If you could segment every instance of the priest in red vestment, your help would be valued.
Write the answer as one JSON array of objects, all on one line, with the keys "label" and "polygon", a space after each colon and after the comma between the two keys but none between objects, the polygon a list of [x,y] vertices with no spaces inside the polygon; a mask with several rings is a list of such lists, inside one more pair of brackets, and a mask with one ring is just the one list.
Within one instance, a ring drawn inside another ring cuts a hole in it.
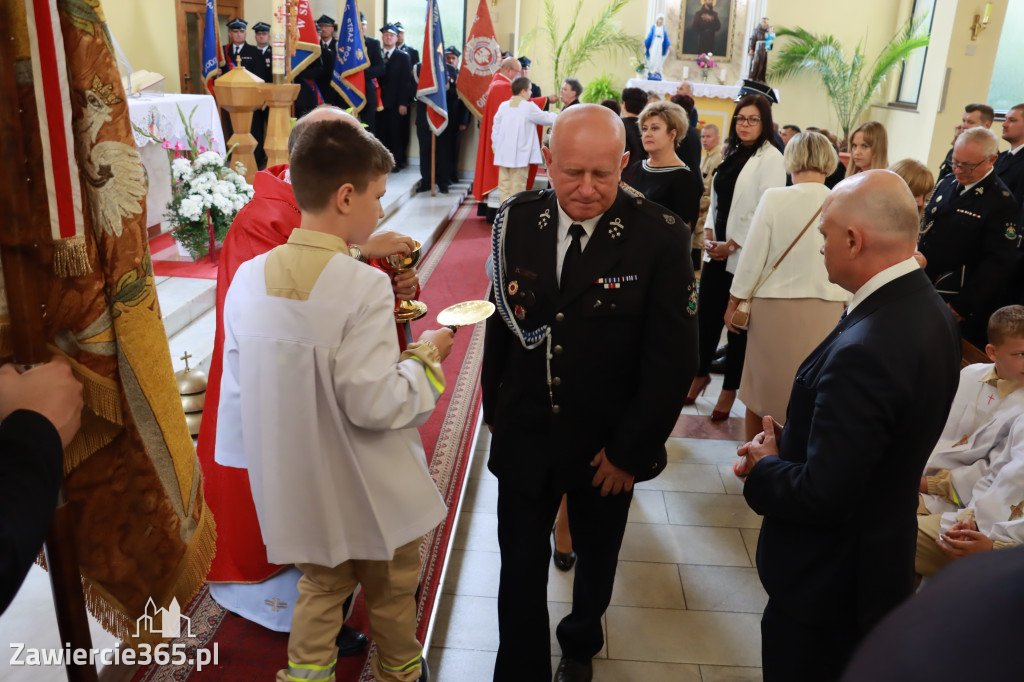
[{"label": "priest in red vestment", "polygon": [[[494,118],[500,105],[512,98],[511,81],[521,74],[521,64],[515,57],[509,57],[502,62],[499,70],[494,76],[488,89],[484,111],[480,126],[480,133],[473,190],[474,197],[481,202],[487,194],[494,192],[492,199],[487,205],[497,208],[498,167],[494,163],[494,156],[491,140],[491,134]],[[528,176],[527,188],[531,188],[537,172],[537,165],[531,165]],[[530,100],[544,110],[549,102],[548,97],[537,97]],[[538,125],[538,135],[541,129]]]},{"label": "priest in red vestment", "polygon": [[[225,239],[218,270],[215,342],[198,443],[198,455],[204,476],[204,488],[208,504],[218,524],[217,550],[207,580],[219,587],[223,584],[239,584],[239,590],[226,587],[213,595],[224,607],[273,630],[286,631],[290,628],[290,616],[298,571],[293,579],[283,573],[287,567],[269,563],[254,505],[247,470],[222,466],[215,462],[215,441],[222,372],[224,335],[222,314],[224,300],[235,272],[242,263],[285,243],[291,233],[300,223],[300,214],[290,183],[287,165],[276,165],[257,173],[254,180],[254,197],[237,215]],[[412,239],[394,232],[382,231],[372,236],[366,245],[359,247],[364,259],[382,258],[389,254],[410,252]],[[392,279],[397,298],[413,299],[418,291],[415,269]],[[339,116],[352,119],[354,125],[360,125],[357,119],[335,107],[323,107],[308,114],[299,124]],[[247,589],[257,583],[265,583],[267,595],[260,595],[258,589]],[[399,330],[400,343],[405,339]]]}]

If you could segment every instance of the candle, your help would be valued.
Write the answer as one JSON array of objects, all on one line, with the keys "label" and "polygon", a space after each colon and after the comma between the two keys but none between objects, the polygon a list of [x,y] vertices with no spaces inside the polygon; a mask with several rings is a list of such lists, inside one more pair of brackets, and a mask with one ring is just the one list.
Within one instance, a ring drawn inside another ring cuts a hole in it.
[{"label": "candle", "polygon": [[273,0],[272,5],[271,45],[272,49],[272,75],[285,76],[285,52],[286,30],[286,17],[285,0]]},{"label": "candle", "polygon": [[726,80],[726,68],[722,67],[720,74],[720,80],[723,84]]},{"label": "candle", "polygon": [[987,24],[990,18],[992,7],[992,3],[990,2],[985,5],[984,17],[982,23]]},{"label": "candle", "polygon": [[684,66],[683,73],[683,81],[688,80],[689,74],[689,68],[688,66]]}]

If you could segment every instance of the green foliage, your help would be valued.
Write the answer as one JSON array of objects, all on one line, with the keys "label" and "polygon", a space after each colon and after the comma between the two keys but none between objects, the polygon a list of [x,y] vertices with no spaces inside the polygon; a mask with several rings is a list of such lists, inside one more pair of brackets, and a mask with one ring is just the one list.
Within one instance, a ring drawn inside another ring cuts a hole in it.
[{"label": "green foliage", "polygon": [[594,62],[599,55],[608,52],[622,52],[638,58],[644,53],[642,39],[624,33],[614,17],[628,5],[631,0],[611,0],[589,27],[579,36],[575,35],[584,0],[577,0],[568,29],[563,34],[560,27],[554,0],[544,0],[544,21],[526,33],[521,42],[520,53],[524,53],[536,38],[541,37],[550,49],[550,60],[554,73],[554,92],[558,91],[565,78],[575,76],[584,65]]},{"label": "green foliage", "polygon": [[583,103],[599,103],[606,99],[612,99],[618,101],[620,96],[620,89],[615,86],[611,75],[605,72],[600,76],[589,81],[586,85],[580,98]]},{"label": "green foliage", "polygon": [[777,29],[777,39],[789,38],[788,44],[773,51],[774,57],[767,74],[770,80],[785,80],[806,73],[814,74],[820,79],[836,113],[844,138],[844,145],[848,144],[851,131],[862,114],[868,107],[885,82],[888,74],[903,62],[914,50],[928,46],[930,33],[922,28],[926,17],[922,16],[903,25],[884,47],[869,68],[862,48],[863,40],[858,43],[851,57],[847,58],[843,45],[832,35],[816,35],[799,27]]}]

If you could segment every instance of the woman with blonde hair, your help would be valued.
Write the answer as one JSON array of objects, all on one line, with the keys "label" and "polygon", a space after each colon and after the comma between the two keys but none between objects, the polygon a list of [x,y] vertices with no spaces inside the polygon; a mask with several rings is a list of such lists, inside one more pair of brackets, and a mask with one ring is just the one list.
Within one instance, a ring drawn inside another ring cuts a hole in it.
[{"label": "woman with blonde hair", "polygon": [[[850,295],[837,285],[830,283],[820,251],[824,241],[818,229],[821,207],[831,191],[824,183],[839,162],[834,147],[826,137],[816,132],[804,132],[793,136],[786,148],[784,160],[794,185],[764,191],[752,220],[730,290],[730,302],[723,319],[730,331],[738,331],[732,324],[733,315],[742,299],[750,302],[746,357],[739,389],[739,397],[746,407],[745,427],[748,441],[761,431],[763,416],[770,415],[781,424],[785,421],[790,391],[799,365],[836,325]],[[739,475],[745,475],[742,459],[733,470]]]},{"label": "woman with blonde hair", "polygon": [[849,148],[850,156],[850,163],[847,169],[847,178],[863,171],[874,169],[884,169],[888,167],[887,152],[887,134],[883,124],[876,121],[869,121],[856,128],[851,136]]},{"label": "woman with blonde hair", "polygon": [[899,161],[890,166],[889,170],[902,177],[909,187],[916,200],[920,217],[923,213],[925,204],[928,200],[935,185],[934,176],[928,168],[918,160],[908,158]]}]

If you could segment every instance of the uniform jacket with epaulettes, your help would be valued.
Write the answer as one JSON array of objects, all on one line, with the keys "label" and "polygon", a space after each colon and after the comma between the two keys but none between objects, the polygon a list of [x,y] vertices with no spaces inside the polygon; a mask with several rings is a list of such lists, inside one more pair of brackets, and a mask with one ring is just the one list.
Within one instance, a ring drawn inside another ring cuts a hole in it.
[{"label": "uniform jacket with epaulettes", "polygon": [[594,472],[589,463],[603,447],[610,462],[642,481],[658,475],[666,465],[665,443],[679,416],[697,361],[696,290],[691,262],[689,229],[679,217],[655,204],[619,189],[615,203],[600,219],[582,254],[576,277],[560,291],[556,277],[556,245],[559,216],[554,190],[521,192],[505,202],[495,224],[505,230],[505,270],[500,295],[516,323],[529,332],[550,325],[550,387],[546,362],[547,342],[527,350],[498,313],[488,319],[482,375],[484,420],[494,428],[489,467],[505,483],[538,493],[547,469],[557,469],[569,484],[589,482]]}]

